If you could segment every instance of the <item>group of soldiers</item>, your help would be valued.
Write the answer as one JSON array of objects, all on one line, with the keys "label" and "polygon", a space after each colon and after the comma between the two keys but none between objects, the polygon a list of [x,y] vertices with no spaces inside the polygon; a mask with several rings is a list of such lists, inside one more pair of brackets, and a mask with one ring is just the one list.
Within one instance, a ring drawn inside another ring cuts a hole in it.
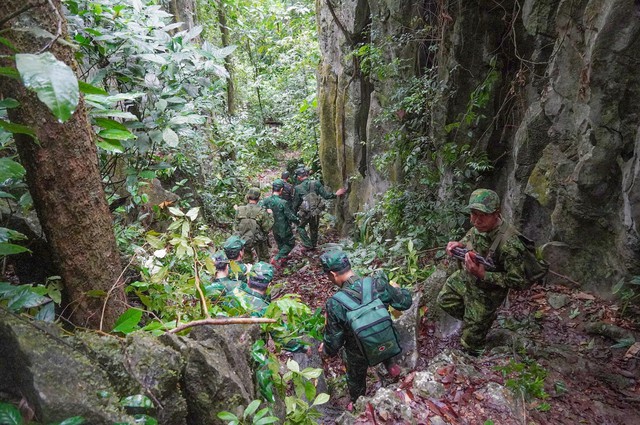
[{"label": "group of soldiers", "polygon": [[[495,192],[487,189],[478,189],[471,194],[468,205],[472,227],[460,241],[452,241],[447,244],[446,253],[453,257],[455,249],[464,248],[464,254],[456,271],[449,276],[438,296],[437,303],[444,311],[463,322],[460,341],[464,351],[473,356],[483,354],[487,334],[510,289],[524,289],[528,279],[525,267],[526,248],[517,230],[502,217],[500,210],[500,198]],[[241,261],[245,246],[241,237],[231,236],[224,245],[225,252],[216,254],[216,270],[220,271],[207,293],[214,291],[231,291],[256,315],[262,315],[270,302],[265,290],[273,277],[274,266],[261,260],[248,271]],[[334,356],[342,350],[346,369],[346,378],[351,402],[348,407],[366,392],[366,378],[369,365],[347,316],[350,310],[334,296],[327,300],[325,307],[326,320],[323,341],[317,349],[322,356]],[[353,271],[347,254],[339,249],[323,253],[320,257],[321,266],[330,282],[356,301],[363,302],[363,278]],[[280,258],[284,258],[292,249],[293,239],[290,223],[296,223],[300,227],[303,223],[281,196],[285,186],[282,178],[273,182],[273,195],[262,202],[274,216],[274,235],[278,244]],[[373,275],[373,296],[381,301],[384,306],[403,311],[412,305],[412,295],[407,289],[398,287],[383,272]],[[389,358],[384,364],[390,377],[398,377],[402,369]],[[295,191],[315,190],[316,182],[296,186]],[[314,247],[317,240],[317,232],[315,237],[301,238],[307,247]],[[480,256],[491,260],[491,268],[477,260]],[[299,344],[293,344],[291,351],[308,349]],[[230,279],[242,281],[244,275],[248,279],[242,283],[229,283]],[[309,174],[300,173],[302,183]],[[294,196],[293,204],[300,203]],[[341,195],[337,192],[327,197]]]},{"label": "group of soldiers", "polygon": [[[338,189],[335,193],[327,190],[320,181],[310,178],[309,170],[305,167],[298,167],[295,171],[297,186],[288,182],[289,172],[284,172],[281,177],[272,182],[272,195],[260,201],[261,193],[258,188],[250,188],[246,196],[247,204],[236,209],[236,217],[234,231],[245,243],[245,251],[248,262],[252,261],[254,249],[259,261],[268,261],[276,267],[282,266],[295,246],[295,237],[291,226],[295,225],[304,250],[313,250],[317,247],[321,207],[320,206],[321,199],[329,200],[341,196],[347,191],[343,188]],[[272,231],[278,250],[275,256],[269,260],[269,231]]]}]

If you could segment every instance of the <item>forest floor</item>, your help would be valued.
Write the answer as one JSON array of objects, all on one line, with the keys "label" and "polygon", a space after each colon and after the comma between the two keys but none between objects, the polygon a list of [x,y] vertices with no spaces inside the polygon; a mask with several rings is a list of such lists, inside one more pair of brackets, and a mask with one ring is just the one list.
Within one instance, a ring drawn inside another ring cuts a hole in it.
[{"label": "forest floor", "polygon": [[[412,410],[412,420],[403,419],[367,402],[365,412],[354,412],[351,420],[344,423],[369,424],[449,424],[472,425],[585,424],[616,425],[640,424],[640,333],[635,323],[624,317],[618,305],[576,288],[558,285],[535,286],[525,291],[512,291],[502,308],[489,336],[495,348],[474,359],[460,352],[459,331],[442,332],[440,324],[423,317],[419,326],[418,344],[420,356],[417,367],[404,373],[399,381],[390,385],[398,399]],[[298,293],[312,309],[323,308],[327,299],[337,290],[323,273],[318,257],[323,251],[322,243],[331,246],[340,239],[335,232],[324,226],[320,229],[319,248],[305,253],[298,245],[291,253],[287,265],[278,271],[273,282],[283,284],[282,293]],[[349,402],[344,379],[345,369],[341,358],[324,360],[323,367],[331,395],[331,401],[321,409],[324,415],[318,423],[333,424],[345,410]],[[436,356],[446,350],[452,350],[464,358],[464,365],[450,364],[439,368],[436,374],[445,390],[443,396],[427,398],[413,392],[413,380],[417,373],[425,370]],[[513,404],[520,408],[507,409],[487,399],[486,386],[491,381],[513,390]],[[383,385],[379,375],[370,368],[366,397],[371,396]],[[273,169],[259,176],[263,188],[280,175]],[[433,267],[433,262],[425,257],[423,267]],[[512,367],[513,371],[505,375],[500,367]],[[527,348],[513,350],[516,345]]]}]

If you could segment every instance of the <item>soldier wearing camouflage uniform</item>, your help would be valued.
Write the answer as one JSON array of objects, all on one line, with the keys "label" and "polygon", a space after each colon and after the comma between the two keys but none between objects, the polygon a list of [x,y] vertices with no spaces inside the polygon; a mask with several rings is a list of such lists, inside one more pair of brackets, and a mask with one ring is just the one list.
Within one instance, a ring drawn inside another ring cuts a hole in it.
[{"label": "soldier wearing camouflage uniform", "polygon": [[284,186],[284,181],[280,179],[276,179],[272,185],[273,191],[273,195],[261,201],[263,206],[271,210],[274,218],[274,224],[272,229],[274,237],[278,247],[278,252],[271,263],[281,263],[288,255],[295,246],[295,238],[291,228],[291,223],[298,223],[299,219],[289,208],[286,202],[281,197]]},{"label": "soldier wearing camouflage uniform", "polygon": [[247,276],[250,268],[243,262],[244,254],[244,242],[238,235],[232,235],[227,239],[223,245],[224,251],[230,261],[229,268],[229,275],[232,280],[238,280],[247,283]]},{"label": "soldier wearing camouflage uniform", "polygon": [[258,204],[261,194],[259,188],[250,188],[246,196],[247,204],[237,208],[234,228],[234,232],[245,242],[244,248],[245,252],[244,260],[249,263],[253,263],[253,249],[255,249],[259,261],[267,261],[269,258],[269,245],[268,234],[274,223],[272,215],[267,210]]},{"label": "soldier wearing camouflage uniform", "polygon": [[[473,227],[460,241],[452,241],[447,244],[446,253],[451,256],[453,248],[460,247],[470,249],[460,267],[448,278],[438,296],[437,302],[442,309],[455,318],[463,321],[461,344],[469,354],[478,355],[483,351],[487,334],[497,316],[497,311],[505,299],[510,288],[521,289],[526,285],[523,256],[526,249],[515,231],[510,231],[511,225],[502,219],[500,212],[500,200],[496,192],[486,189],[478,189],[471,194],[468,206]],[[487,271],[484,266],[474,261],[475,253],[484,257],[492,258],[496,266],[495,271]]]},{"label": "soldier wearing camouflage uniform", "polygon": [[[332,297],[327,300],[325,308],[326,322],[323,341],[319,349],[321,355],[335,356],[344,345],[345,350],[343,359],[346,364],[347,375],[346,379],[352,404],[358,397],[364,395],[366,391],[366,379],[368,363],[364,355],[361,351],[347,319],[347,310],[342,303]],[[322,254],[320,258],[323,269],[332,283],[340,286],[341,290],[347,289],[358,294],[362,297],[362,278],[353,272],[347,255],[341,251],[333,251]],[[374,277],[373,295],[381,300],[387,308],[391,306],[398,310],[406,310],[412,305],[412,298],[410,293],[407,289],[399,288],[396,284],[390,283],[385,273],[377,273]],[[391,377],[397,377],[400,373],[400,368],[389,360],[384,362]]]},{"label": "soldier wearing camouflage uniform", "polygon": [[[320,181],[309,178],[309,170],[304,167],[300,167],[295,171],[299,184],[295,186],[294,203],[294,210],[298,215],[300,219],[297,230],[303,246],[306,250],[311,250],[315,249],[317,244],[320,215],[307,215],[300,208],[306,195],[313,192],[325,200],[334,199],[342,195],[346,192],[346,188],[340,188],[334,193],[327,191]],[[310,228],[307,234],[306,226]]]},{"label": "soldier wearing camouflage uniform", "polygon": [[290,175],[288,171],[284,171],[281,175],[281,179],[283,182],[284,186],[281,194],[281,198],[285,200],[290,209],[293,211],[293,205],[295,190],[294,186],[290,182],[289,184],[289,179]]},{"label": "soldier wearing camouflage uniform", "polygon": [[254,317],[262,317],[270,302],[270,297],[266,294],[270,283],[273,278],[274,268],[270,264],[263,262],[258,262],[252,267],[248,277],[248,284],[236,287],[232,292],[241,308]]},{"label": "soldier wearing camouflage uniform", "polygon": [[215,277],[211,283],[205,286],[205,295],[213,300],[219,300],[227,294],[233,292],[233,290],[241,285],[240,281],[229,279],[229,261],[224,251],[218,251],[211,257],[215,265],[216,273]]}]

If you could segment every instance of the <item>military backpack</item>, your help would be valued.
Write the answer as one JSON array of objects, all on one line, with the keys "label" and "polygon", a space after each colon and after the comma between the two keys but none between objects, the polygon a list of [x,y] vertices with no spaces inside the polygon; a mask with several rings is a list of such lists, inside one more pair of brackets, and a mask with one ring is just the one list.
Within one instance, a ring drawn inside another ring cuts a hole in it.
[{"label": "military backpack", "polygon": [[269,231],[273,223],[271,220],[271,226],[267,226],[269,229],[262,229],[257,220],[259,216],[263,211],[263,207],[253,204],[238,207],[237,214],[237,218],[239,221],[237,225],[236,232],[239,237],[244,240],[246,245],[252,246],[259,241],[265,240],[267,236],[265,233]]},{"label": "military backpack", "polygon": [[318,181],[314,181],[306,180],[311,182],[307,184],[308,193],[305,194],[302,199],[302,202],[299,209],[300,216],[306,218],[313,217],[317,217],[321,215],[323,211],[324,207],[323,199],[317,192],[317,185],[320,184]]},{"label": "military backpack", "polygon": [[387,308],[379,298],[373,296],[373,280],[370,276],[362,280],[362,295],[350,289],[343,289],[335,294],[333,298],[347,309],[347,320],[355,336],[361,351],[370,367],[401,353],[402,349],[399,344],[390,314]]}]

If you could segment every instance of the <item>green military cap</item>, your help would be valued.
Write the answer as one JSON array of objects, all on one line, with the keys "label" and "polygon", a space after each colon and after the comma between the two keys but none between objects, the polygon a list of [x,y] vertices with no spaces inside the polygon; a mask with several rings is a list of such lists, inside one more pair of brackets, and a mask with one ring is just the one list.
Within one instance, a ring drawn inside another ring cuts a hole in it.
[{"label": "green military cap", "polygon": [[223,248],[228,257],[235,258],[240,251],[245,245],[245,241],[236,235],[232,235],[224,242]]},{"label": "green military cap", "polygon": [[338,273],[343,271],[351,266],[350,262],[346,253],[340,250],[335,250],[324,253],[320,256],[320,261],[325,272],[333,271]]},{"label": "green military cap", "polygon": [[468,209],[472,209],[480,211],[484,213],[492,213],[496,211],[500,208],[500,199],[496,192],[488,189],[478,189],[473,191],[470,197],[469,202]]},{"label": "green military cap", "polygon": [[218,251],[212,255],[212,258],[215,263],[216,267],[222,266],[226,264],[229,264],[229,260],[225,252],[221,250],[219,251]]},{"label": "green military cap", "polygon": [[266,287],[272,281],[274,273],[274,269],[272,265],[268,263],[264,262],[258,262],[253,265],[249,273],[249,280],[250,284],[255,286],[262,287]]},{"label": "green military cap", "polygon": [[260,198],[261,194],[261,193],[260,189],[256,187],[253,187],[249,189],[246,195],[247,199],[257,200]]},{"label": "green military cap", "polygon": [[275,191],[279,190],[285,186],[285,184],[284,180],[280,179],[277,179],[273,181],[272,186]]},{"label": "green military cap", "polygon": [[295,171],[296,176],[305,176],[309,174],[309,170],[305,167],[303,166],[299,166]]}]

